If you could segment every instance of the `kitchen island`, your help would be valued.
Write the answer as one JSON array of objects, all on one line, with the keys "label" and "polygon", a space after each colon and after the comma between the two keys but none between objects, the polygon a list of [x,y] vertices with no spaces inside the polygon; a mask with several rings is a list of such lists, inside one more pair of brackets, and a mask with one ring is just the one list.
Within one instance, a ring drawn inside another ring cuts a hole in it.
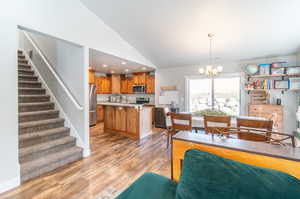
[{"label": "kitchen island", "polygon": [[134,139],[141,139],[148,136],[152,133],[152,107],[136,104],[111,103],[109,102],[98,102],[98,105],[104,106],[104,131],[108,133],[113,133],[118,134]]}]

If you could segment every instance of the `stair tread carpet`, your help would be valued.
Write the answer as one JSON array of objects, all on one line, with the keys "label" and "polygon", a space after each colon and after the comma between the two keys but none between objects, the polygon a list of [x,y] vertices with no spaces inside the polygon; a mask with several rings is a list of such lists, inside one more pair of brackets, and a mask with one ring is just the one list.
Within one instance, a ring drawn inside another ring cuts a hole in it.
[{"label": "stair tread carpet", "polygon": [[67,136],[59,139],[53,140],[52,140],[42,143],[34,145],[28,147],[24,147],[19,149],[19,153],[22,157],[23,156],[40,151],[52,148],[56,146],[65,144],[70,142],[74,142],[76,139],[76,138],[71,136]]},{"label": "stair tread carpet", "polygon": [[53,123],[62,122],[66,121],[62,118],[57,118],[53,119],[50,119],[37,121],[23,122],[19,124],[20,129],[21,128],[32,127],[41,125],[46,124]]},{"label": "stair tread carpet", "polygon": [[65,127],[59,127],[61,128],[57,128],[46,130],[33,132],[31,133],[23,134],[19,135],[19,139],[22,141],[33,139],[39,138],[61,133],[68,131],[69,133],[70,129],[71,128]]},{"label": "stair tread carpet", "polygon": [[21,163],[21,181],[24,182],[28,180],[41,175],[50,171],[81,159],[82,157],[82,153],[83,149],[79,147],[74,146],[74,147],[69,148],[59,152],[45,156],[44,156],[33,161],[30,161],[25,163]]}]

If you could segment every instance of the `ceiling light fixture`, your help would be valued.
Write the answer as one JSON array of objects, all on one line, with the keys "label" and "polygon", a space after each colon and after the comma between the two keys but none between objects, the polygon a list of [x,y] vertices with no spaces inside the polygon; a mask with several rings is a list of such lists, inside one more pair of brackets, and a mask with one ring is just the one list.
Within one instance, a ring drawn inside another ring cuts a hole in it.
[{"label": "ceiling light fixture", "polygon": [[213,65],[212,56],[212,42],[214,35],[213,33],[209,33],[208,36],[210,41],[209,52],[209,65],[206,66],[206,68],[201,67],[200,69],[199,67],[199,72],[201,75],[205,75],[211,77],[215,76],[219,73],[223,71],[223,66],[220,65],[216,66]]},{"label": "ceiling light fixture", "polygon": [[146,70],[147,68],[146,67],[142,67],[142,70]]},{"label": "ceiling light fixture", "polygon": [[102,65],[104,68],[108,66],[105,64]]},{"label": "ceiling light fixture", "polygon": [[115,73],[113,70],[111,72],[112,74]]},{"label": "ceiling light fixture", "polygon": [[126,65],[128,63],[124,62],[121,62],[122,65]]},{"label": "ceiling light fixture", "polygon": [[125,69],[125,72],[128,72],[129,70],[130,69]]}]

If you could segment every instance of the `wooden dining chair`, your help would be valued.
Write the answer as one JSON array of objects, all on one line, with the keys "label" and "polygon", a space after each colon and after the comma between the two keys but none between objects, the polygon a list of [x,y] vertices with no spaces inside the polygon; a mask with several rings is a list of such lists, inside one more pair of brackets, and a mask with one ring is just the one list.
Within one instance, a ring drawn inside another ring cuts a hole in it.
[{"label": "wooden dining chair", "polygon": [[213,134],[222,134],[226,132],[227,132],[228,128],[231,124],[231,117],[229,116],[214,116],[204,115],[204,129],[206,134],[210,133]]},{"label": "wooden dining chair", "polygon": [[167,141],[167,147],[168,149],[171,139],[171,137],[177,133],[179,131],[184,130],[188,131],[192,131],[192,114],[182,113],[168,113],[168,114],[171,118],[171,123],[172,125],[170,130],[168,130]]},{"label": "wooden dining chair", "polygon": [[238,130],[237,135],[238,139],[240,139],[252,141],[256,141],[265,142],[270,141],[272,133],[273,121],[269,120],[257,120],[247,119],[237,118],[237,126]]}]

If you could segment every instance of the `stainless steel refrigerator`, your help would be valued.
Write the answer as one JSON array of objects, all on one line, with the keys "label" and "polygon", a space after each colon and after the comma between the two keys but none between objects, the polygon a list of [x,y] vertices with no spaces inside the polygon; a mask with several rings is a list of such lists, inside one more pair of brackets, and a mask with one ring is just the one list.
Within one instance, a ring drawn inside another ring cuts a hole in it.
[{"label": "stainless steel refrigerator", "polygon": [[96,125],[97,119],[97,114],[96,109],[97,103],[97,99],[96,86],[94,84],[90,84],[89,87],[89,120],[90,120],[89,122],[90,126]]}]

